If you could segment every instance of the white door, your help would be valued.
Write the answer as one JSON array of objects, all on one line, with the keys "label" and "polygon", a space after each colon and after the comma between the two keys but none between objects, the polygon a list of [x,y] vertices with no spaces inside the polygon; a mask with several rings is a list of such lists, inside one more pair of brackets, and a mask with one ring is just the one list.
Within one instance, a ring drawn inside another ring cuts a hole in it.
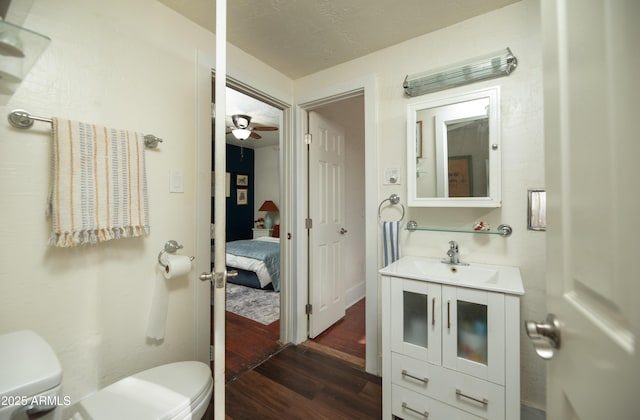
[{"label": "white door", "polygon": [[313,136],[309,149],[309,216],[312,221],[309,233],[309,259],[310,269],[309,280],[310,302],[312,306],[309,322],[309,337],[314,338],[345,315],[344,288],[344,271],[343,238],[347,233],[344,224],[344,144],[345,138],[343,129],[335,123],[324,118],[316,112],[309,112],[309,132]]},{"label": "white door", "polygon": [[[639,241],[640,189],[638,182],[638,165],[640,130],[636,104],[640,93],[638,78],[640,62],[640,3],[636,0],[551,0],[542,2],[542,28],[544,43],[545,132],[548,227],[547,232],[547,279],[548,311],[557,316],[560,335],[560,347],[554,350],[547,369],[547,419],[637,419],[640,414],[640,365],[637,339],[640,332],[640,268]],[[542,348],[542,354],[551,355],[548,349]]]}]

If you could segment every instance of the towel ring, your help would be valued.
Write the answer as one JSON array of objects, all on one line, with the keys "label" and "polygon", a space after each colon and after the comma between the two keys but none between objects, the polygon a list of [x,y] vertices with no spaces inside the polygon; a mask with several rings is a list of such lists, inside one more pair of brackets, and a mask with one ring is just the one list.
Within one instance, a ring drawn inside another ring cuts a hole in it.
[{"label": "towel ring", "polygon": [[405,213],[405,206],[401,203],[400,202],[400,197],[396,194],[392,194],[389,198],[385,199],[379,204],[378,211],[378,216],[379,220],[381,218],[381,214],[382,206],[386,201],[389,201],[392,205],[396,205],[400,204],[400,205],[402,209],[402,215],[400,219],[397,221],[401,221],[404,219]]}]

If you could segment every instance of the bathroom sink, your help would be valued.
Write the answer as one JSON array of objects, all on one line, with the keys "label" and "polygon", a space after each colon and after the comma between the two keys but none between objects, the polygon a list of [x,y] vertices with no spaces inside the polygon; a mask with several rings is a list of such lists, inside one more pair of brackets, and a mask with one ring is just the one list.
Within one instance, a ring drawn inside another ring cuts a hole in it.
[{"label": "bathroom sink", "polygon": [[439,279],[443,278],[458,282],[463,281],[477,283],[497,283],[498,271],[495,269],[480,267],[474,264],[464,265],[454,265],[443,263],[442,261],[426,259],[415,259],[413,262],[417,271],[424,275],[435,279]]},{"label": "bathroom sink", "polygon": [[402,258],[379,271],[386,276],[407,278],[457,286],[488,290],[520,295],[524,294],[520,273],[517,267],[471,263],[467,265],[454,265],[441,262],[443,260],[420,257],[408,256]]}]

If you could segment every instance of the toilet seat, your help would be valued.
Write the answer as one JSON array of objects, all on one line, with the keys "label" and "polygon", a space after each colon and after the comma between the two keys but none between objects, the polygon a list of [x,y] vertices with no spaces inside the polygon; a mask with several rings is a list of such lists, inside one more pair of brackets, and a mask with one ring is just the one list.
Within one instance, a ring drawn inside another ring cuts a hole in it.
[{"label": "toilet seat", "polygon": [[65,410],[64,419],[109,420],[115,419],[126,420],[138,420],[149,419],[160,420],[201,419],[205,412],[211,397],[213,382],[210,368],[206,364],[196,361],[183,361],[155,367],[122,379],[100,390]]}]

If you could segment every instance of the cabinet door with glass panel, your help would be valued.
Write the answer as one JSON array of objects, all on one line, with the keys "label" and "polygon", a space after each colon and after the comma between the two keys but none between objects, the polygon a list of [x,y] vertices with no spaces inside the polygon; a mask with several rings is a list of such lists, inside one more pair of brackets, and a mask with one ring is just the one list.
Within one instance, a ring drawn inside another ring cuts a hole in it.
[{"label": "cabinet door with glass panel", "polygon": [[473,289],[442,285],[442,312],[443,322],[442,341],[442,362],[443,366],[498,384],[505,384],[505,303],[503,294]]},{"label": "cabinet door with glass panel", "polygon": [[427,282],[406,279],[394,278],[391,284],[391,350],[421,360],[428,361],[435,364],[440,364],[442,344],[441,337],[441,285]]}]

